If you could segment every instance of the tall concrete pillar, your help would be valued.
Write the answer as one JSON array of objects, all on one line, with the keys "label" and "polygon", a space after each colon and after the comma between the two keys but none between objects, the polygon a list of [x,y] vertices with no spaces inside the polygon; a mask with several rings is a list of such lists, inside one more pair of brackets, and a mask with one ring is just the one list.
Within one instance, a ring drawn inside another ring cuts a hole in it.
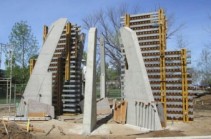
[{"label": "tall concrete pillar", "polygon": [[105,71],[105,45],[103,36],[101,36],[100,41],[100,53],[101,51],[100,55],[101,67],[100,84],[100,96],[101,98],[105,98],[106,96],[106,87],[105,74],[106,76]]},{"label": "tall concrete pillar", "polygon": [[89,30],[88,39],[88,47],[87,56],[86,75],[85,93],[84,106],[83,125],[85,134],[90,134],[93,130],[95,128],[97,119],[96,116],[96,38],[97,30],[96,28],[92,28]]}]

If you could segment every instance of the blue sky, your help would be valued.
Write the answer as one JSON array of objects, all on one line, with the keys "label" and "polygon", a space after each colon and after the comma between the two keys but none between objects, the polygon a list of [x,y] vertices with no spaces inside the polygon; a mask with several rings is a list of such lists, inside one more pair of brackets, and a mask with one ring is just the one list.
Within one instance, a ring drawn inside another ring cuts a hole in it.
[{"label": "blue sky", "polygon": [[[123,3],[129,4],[132,8],[135,5],[139,5],[140,9],[140,12],[148,12],[153,11],[159,8],[163,8],[167,10],[167,14],[174,14],[176,22],[175,24],[185,23],[185,28],[178,33],[183,34],[184,38],[188,43],[188,47],[191,51],[192,55],[192,63],[196,63],[199,58],[201,50],[203,49],[204,45],[210,43],[211,33],[210,35],[205,31],[209,26],[211,30],[211,18],[209,21],[208,15],[211,14],[211,0],[15,0],[1,0],[0,3],[0,43],[8,43],[8,37],[15,22],[22,20],[26,20],[31,27],[32,27],[32,31],[38,40],[40,45],[42,44],[42,29],[44,24],[49,25],[53,22],[59,18],[64,17],[68,18],[70,21],[79,25],[82,25],[82,19],[87,15],[97,11],[102,8],[112,7],[114,8],[118,6]],[[175,36],[168,41],[167,48],[169,50],[176,50]]]}]

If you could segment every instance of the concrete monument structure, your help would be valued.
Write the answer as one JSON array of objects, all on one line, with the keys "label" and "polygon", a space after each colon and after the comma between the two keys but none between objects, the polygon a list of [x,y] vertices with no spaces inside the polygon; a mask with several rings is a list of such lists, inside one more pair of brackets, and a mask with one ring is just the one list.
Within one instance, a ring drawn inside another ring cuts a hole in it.
[{"label": "concrete monument structure", "polygon": [[153,130],[158,130],[162,129],[159,116],[158,117],[158,113],[152,92],[145,65],[144,62],[139,46],[139,43],[137,38],[136,33],[129,28],[125,27],[120,29],[120,32],[123,46],[125,53],[125,59],[126,57],[125,64],[126,68],[125,72],[124,85],[124,93],[125,99],[128,103],[127,114],[127,118],[126,123],[129,124]]},{"label": "concrete monument structure", "polygon": [[63,113],[76,113],[80,112],[79,104],[81,97],[81,73],[80,68],[83,49],[84,37],[80,32],[80,28],[76,25],[71,24],[66,18],[61,18],[52,24],[50,27],[44,26],[43,39],[43,45],[40,52],[37,61],[30,65],[30,71],[31,75],[26,87],[20,103],[19,108],[17,114],[27,116],[27,109],[29,102],[28,100],[32,100],[40,103],[49,105],[54,106],[56,115],[60,115]]},{"label": "concrete monument structure", "polygon": [[88,39],[88,49],[87,54],[86,73],[86,79],[85,90],[84,107],[83,124],[84,130],[84,134],[89,134],[92,132],[96,125],[96,119],[97,121],[96,112],[96,40],[97,30],[96,28],[92,28],[89,30]]},{"label": "concrete monument structure", "polygon": [[100,42],[100,56],[101,68],[100,83],[100,96],[101,98],[105,98],[106,96],[106,84],[105,75],[106,77],[105,72],[106,74],[105,69],[105,46],[104,39],[101,35]]}]

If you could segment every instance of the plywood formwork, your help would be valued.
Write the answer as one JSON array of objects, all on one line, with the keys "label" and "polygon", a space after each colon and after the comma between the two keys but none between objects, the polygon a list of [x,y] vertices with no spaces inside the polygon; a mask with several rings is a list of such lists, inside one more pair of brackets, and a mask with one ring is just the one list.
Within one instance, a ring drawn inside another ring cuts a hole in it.
[{"label": "plywood formwork", "polygon": [[[139,41],[140,49],[141,49],[151,86],[155,100],[159,102],[162,102],[166,119],[171,120],[181,120],[185,121],[193,120],[193,99],[191,91],[192,89],[191,85],[192,83],[191,76],[188,72],[187,68],[188,62],[188,57],[186,49],[175,51],[166,51],[166,20],[164,12],[161,8],[159,11],[154,12],[132,15],[127,14],[123,17],[121,17],[122,21],[122,25],[129,27],[136,32]],[[124,97],[124,70],[127,66],[126,62],[122,62],[122,76],[121,74],[122,81],[122,94]],[[123,61],[127,61],[123,55]],[[122,53],[124,56],[124,49]]]}]

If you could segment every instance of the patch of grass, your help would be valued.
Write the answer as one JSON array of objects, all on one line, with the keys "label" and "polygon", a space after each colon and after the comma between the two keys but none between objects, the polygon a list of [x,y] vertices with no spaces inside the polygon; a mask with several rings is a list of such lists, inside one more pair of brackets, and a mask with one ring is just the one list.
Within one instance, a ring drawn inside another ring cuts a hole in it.
[{"label": "patch of grass", "polygon": [[[0,98],[0,104],[8,104],[6,102],[6,98]],[[20,102],[20,98],[16,98],[16,103],[19,103]],[[11,99],[11,103],[14,103],[14,99]],[[9,101],[9,100],[8,99],[8,101]]]},{"label": "patch of grass", "polygon": [[[110,98],[117,98],[121,97],[121,90],[119,89],[108,89],[106,90],[108,94],[109,99]],[[100,89],[96,89],[96,92],[97,98],[100,98]]]},{"label": "patch of grass", "polygon": [[6,104],[6,99],[0,98],[0,104]]},{"label": "patch of grass", "polygon": [[121,90],[119,89],[108,89],[107,93],[108,91],[108,97],[114,98],[121,97]]}]

